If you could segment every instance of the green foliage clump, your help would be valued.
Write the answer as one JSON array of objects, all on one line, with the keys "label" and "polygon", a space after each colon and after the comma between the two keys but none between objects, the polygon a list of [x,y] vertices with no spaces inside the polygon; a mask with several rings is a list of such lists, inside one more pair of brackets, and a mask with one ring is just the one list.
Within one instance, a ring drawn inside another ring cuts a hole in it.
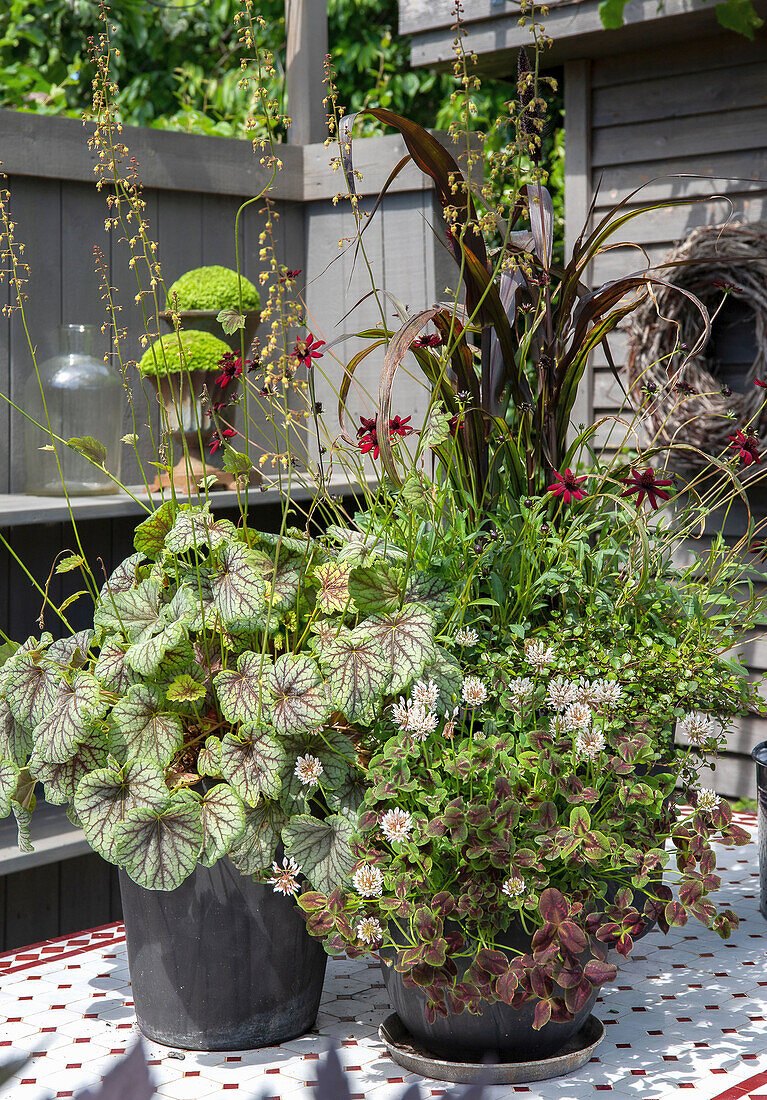
[{"label": "green foliage clump", "polygon": [[238,280],[237,271],[220,265],[210,265],[193,269],[180,276],[168,290],[168,308],[176,308],[180,310],[218,310],[230,308],[238,309],[240,305],[240,289],[242,296],[242,307],[247,310],[259,309],[260,301],[259,292],[254,284],[243,276]]},{"label": "green foliage clump", "polygon": [[170,332],[154,342],[147,348],[138,364],[138,369],[142,374],[153,375],[161,375],[197,370],[212,371],[216,370],[220,361],[231,350],[224,342],[211,334],[196,330]]}]

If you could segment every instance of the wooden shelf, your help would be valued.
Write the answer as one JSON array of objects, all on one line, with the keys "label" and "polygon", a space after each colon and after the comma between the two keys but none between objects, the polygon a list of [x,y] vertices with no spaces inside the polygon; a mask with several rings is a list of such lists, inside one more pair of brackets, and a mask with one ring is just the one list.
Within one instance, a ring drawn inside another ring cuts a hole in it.
[{"label": "wooden shelf", "polygon": [[18,849],[16,820],[13,816],[0,821],[0,876],[52,863],[82,855],[92,850],[82,831],[74,826],[66,816],[65,807],[50,805],[41,801],[32,816],[30,825],[34,852],[22,852]]}]

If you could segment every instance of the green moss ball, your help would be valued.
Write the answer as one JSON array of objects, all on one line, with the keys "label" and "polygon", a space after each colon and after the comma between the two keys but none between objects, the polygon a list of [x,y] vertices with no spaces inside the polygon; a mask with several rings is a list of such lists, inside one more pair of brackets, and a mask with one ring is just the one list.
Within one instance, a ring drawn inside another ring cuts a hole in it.
[{"label": "green moss ball", "polygon": [[[239,304],[237,273],[233,270],[219,265],[212,265],[194,269],[187,272],[174,282],[168,293],[168,309],[173,308],[174,293],[177,297],[177,309],[181,311],[188,310],[219,310],[227,308],[238,308]],[[243,276],[242,281],[242,301],[244,310],[254,310],[260,307],[260,295],[255,285]]]},{"label": "green moss ball", "polygon": [[[137,366],[141,373],[149,375],[162,375],[179,372],[184,369],[193,370],[216,371],[219,362],[231,349],[221,340],[209,333],[195,330],[168,333],[154,342],[144,353]],[[184,354],[184,361],[182,364],[179,346],[179,338]]]}]

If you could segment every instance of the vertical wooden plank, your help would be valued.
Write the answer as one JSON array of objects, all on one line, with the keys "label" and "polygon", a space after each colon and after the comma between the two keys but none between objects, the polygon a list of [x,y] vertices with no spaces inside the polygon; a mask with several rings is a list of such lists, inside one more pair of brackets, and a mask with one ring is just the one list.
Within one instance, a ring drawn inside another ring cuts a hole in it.
[{"label": "vertical wooden plank", "polygon": [[324,72],[325,57],[328,51],[327,0],[285,0],[286,36],[286,80],[288,107],[291,123],[288,134],[290,144],[301,145],[323,141],[327,134],[326,116],[323,101],[325,97]]},{"label": "vertical wooden plank", "polygon": [[[588,60],[577,60],[566,63],[564,71],[565,149],[565,257],[569,259],[573,246],[585,224],[591,199],[590,172],[591,150],[591,64]],[[571,414],[571,425],[575,430],[592,422],[593,418],[593,366],[589,360],[583,375]],[[584,281],[589,283],[589,272],[585,272]]]},{"label": "vertical wooden plank", "polygon": [[[10,319],[4,311],[11,301],[11,290],[9,281],[6,276],[0,284],[0,391],[3,395],[10,396]],[[0,449],[0,493],[9,493],[11,484],[11,468],[9,447],[11,410],[6,401],[0,399],[0,434],[5,443]],[[0,188],[6,191],[9,181],[0,178]],[[15,215],[14,197],[11,193],[11,218]]]},{"label": "vertical wooden plank", "polygon": [[[40,365],[56,348],[57,326],[61,321],[62,266],[61,261],[61,184],[56,180],[27,177],[17,177],[12,184],[14,219],[18,224],[17,239],[26,243],[25,258],[31,269],[28,283],[23,289],[29,298],[23,305],[30,336]],[[10,394],[13,401],[22,408],[25,404],[24,390],[27,379],[34,374],[33,360],[28,345],[20,313],[15,311],[10,328],[10,355],[11,363]],[[24,419],[14,411],[10,419],[11,492],[24,492]]]},{"label": "vertical wooden plank", "polygon": [[0,952],[8,950],[6,930],[6,892],[7,894],[6,882],[7,876],[0,876]]},{"label": "vertical wooden plank", "polygon": [[37,942],[56,936],[59,928],[59,864],[49,864],[16,872],[5,877],[6,891],[6,948],[11,949]]},{"label": "vertical wooden plank", "polygon": [[110,866],[96,854],[86,854],[62,861],[59,866],[59,936],[103,925],[110,920],[111,901]]},{"label": "vertical wooden plank", "polygon": [[[237,212],[241,204],[239,199],[228,196],[204,195],[202,199],[201,248],[201,262],[205,265],[222,265],[236,270],[235,239],[235,221]],[[244,248],[244,224],[250,208],[241,215],[239,231],[241,273],[254,281],[255,267],[252,261],[257,259],[257,253],[253,256],[246,256]]]}]

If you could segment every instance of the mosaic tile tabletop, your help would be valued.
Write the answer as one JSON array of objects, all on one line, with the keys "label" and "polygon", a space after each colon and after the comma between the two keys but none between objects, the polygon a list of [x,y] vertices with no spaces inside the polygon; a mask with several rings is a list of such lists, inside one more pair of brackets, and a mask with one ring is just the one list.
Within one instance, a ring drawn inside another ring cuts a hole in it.
[{"label": "mosaic tile tabletop", "polygon": [[[620,1099],[668,1100],[688,1095],[697,1100],[767,1100],[767,923],[758,910],[758,867],[756,843],[744,848],[723,849],[723,882],[720,899],[741,915],[740,929],[726,942],[693,922],[666,937],[656,931],[644,939],[620,972],[615,986],[606,987],[594,1011],[606,1026],[606,1037],[589,1064],[574,1074],[545,1083],[488,1088],[487,1100],[594,1100],[607,1094]],[[0,1100],[33,1100],[70,1096],[99,1079],[135,1043],[136,1029],[122,924],[114,924],[0,956],[0,1064],[24,1053],[33,1056],[14,1081],[0,1091]],[[389,1058],[377,1036],[377,1026],[390,1010],[378,967],[367,960],[330,959],[323,999],[315,1030],[296,1040],[254,1052],[184,1053],[146,1042],[147,1055],[159,1098],[195,1100],[230,1090],[253,1100],[312,1099],[318,1057],[332,1043],[337,1044],[354,1100],[395,1100],[408,1084],[419,1082],[424,1098],[446,1094],[451,1086],[406,1073]],[[738,821],[756,835],[754,815],[738,814]]]}]

